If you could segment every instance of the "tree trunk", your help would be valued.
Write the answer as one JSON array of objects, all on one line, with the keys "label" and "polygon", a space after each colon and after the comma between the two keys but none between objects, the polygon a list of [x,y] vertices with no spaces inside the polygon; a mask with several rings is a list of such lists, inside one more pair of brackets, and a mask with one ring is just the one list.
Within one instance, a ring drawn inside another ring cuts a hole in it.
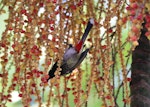
[{"label": "tree trunk", "polygon": [[141,36],[139,40],[139,44],[135,49],[133,52],[132,61],[132,72],[131,79],[132,77],[131,86],[131,107],[150,107],[150,41],[145,35],[145,34],[147,31],[147,29],[145,27],[145,22],[143,25],[143,29],[141,31]]}]

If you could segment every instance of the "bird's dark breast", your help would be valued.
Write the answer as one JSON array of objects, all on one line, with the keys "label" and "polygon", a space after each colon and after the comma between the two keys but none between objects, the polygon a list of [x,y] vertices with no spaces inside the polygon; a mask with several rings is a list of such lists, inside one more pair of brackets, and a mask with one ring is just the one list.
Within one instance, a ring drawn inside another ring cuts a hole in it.
[{"label": "bird's dark breast", "polygon": [[61,66],[62,69],[61,74],[62,75],[66,74],[71,73],[74,67],[77,63],[79,59],[80,55],[78,54],[74,54],[73,56],[66,61],[62,61],[64,62]]},{"label": "bird's dark breast", "polygon": [[61,66],[62,71],[61,69],[61,75],[64,75],[69,73],[73,71],[70,71],[70,70],[69,66],[65,63],[62,65]]}]

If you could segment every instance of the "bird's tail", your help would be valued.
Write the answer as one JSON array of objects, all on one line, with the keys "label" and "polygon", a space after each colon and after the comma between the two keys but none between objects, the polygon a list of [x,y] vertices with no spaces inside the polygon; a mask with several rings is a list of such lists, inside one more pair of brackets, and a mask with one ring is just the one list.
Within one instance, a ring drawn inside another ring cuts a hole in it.
[{"label": "bird's tail", "polygon": [[84,43],[90,31],[94,24],[94,20],[95,19],[91,18],[90,19],[88,22],[87,26],[81,39],[82,42]]}]

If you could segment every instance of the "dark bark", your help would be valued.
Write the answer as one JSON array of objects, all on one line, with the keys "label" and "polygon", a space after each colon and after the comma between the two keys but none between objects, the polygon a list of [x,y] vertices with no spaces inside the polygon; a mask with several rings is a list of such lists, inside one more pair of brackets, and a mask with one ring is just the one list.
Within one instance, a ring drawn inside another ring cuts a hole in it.
[{"label": "dark bark", "polygon": [[137,46],[133,52],[132,57],[132,72],[131,79],[132,77],[131,86],[131,107],[150,107],[150,41],[145,35],[145,34],[147,31],[147,29],[145,27],[145,23],[143,23],[143,29],[141,31],[141,35],[139,41],[139,45]]}]

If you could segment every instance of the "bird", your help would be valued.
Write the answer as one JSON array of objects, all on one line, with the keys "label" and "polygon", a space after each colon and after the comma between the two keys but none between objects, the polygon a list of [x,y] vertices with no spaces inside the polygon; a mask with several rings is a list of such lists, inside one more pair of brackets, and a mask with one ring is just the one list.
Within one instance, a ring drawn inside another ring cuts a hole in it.
[{"label": "bird", "polygon": [[[79,66],[87,55],[88,51],[89,53],[90,48],[88,48],[84,50],[83,51],[84,43],[88,35],[94,24],[94,19],[92,18],[90,18],[88,22],[85,30],[82,36],[82,37],[76,45],[74,46],[71,44],[69,44],[69,47],[65,50],[62,60],[60,67],[61,68],[60,73],[60,75],[65,75],[71,73],[75,68]],[[58,65],[58,61],[57,60],[49,71],[49,74],[48,72],[49,78],[48,77],[47,82],[48,80],[53,78],[54,76],[55,78],[55,71],[56,71],[58,67],[57,63]]]}]

